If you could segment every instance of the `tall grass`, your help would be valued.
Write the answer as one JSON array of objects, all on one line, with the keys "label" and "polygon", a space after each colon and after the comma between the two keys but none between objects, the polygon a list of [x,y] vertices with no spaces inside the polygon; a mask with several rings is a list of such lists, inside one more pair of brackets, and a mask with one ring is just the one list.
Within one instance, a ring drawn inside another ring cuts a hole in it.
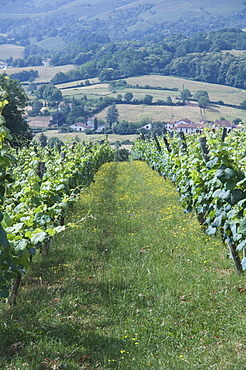
[{"label": "tall grass", "polygon": [[49,256],[38,256],[34,262],[32,272],[25,278],[17,307],[9,307],[3,303],[1,308],[0,331],[0,369],[120,369],[128,370],[151,369],[245,369],[245,296],[246,292],[244,277],[237,276],[224,246],[215,238],[211,238],[202,233],[195,218],[184,215],[178,200],[178,196],[171,183],[163,179],[141,162],[127,163],[107,163],[98,172],[94,184],[82,193],[81,198],[67,222],[77,222],[77,226],[56,238]]}]

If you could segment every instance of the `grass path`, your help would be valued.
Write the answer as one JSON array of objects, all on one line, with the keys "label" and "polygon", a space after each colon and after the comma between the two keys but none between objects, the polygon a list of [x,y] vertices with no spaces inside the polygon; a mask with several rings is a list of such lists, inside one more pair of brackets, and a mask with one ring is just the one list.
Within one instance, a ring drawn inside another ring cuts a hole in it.
[{"label": "grass path", "polygon": [[180,207],[177,194],[171,184],[163,179],[141,162],[127,163],[107,163],[97,173],[94,184],[83,192],[81,198],[69,221],[79,221],[77,227],[59,236],[52,244],[49,256],[36,257],[32,270],[24,280],[17,307],[12,308],[2,305],[0,320],[0,368],[13,370],[78,369],[120,369],[124,370],[157,369],[183,370],[192,369],[245,369],[246,330],[245,297],[245,278],[236,276],[230,259],[226,258],[226,250],[216,238],[210,238],[202,233],[194,217],[186,217]]}]

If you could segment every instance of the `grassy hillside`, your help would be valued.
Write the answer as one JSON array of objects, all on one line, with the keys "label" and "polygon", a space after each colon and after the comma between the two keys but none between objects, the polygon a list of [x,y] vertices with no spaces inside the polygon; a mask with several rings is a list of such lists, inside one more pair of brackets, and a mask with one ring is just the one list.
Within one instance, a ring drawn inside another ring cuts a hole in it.
[{"label": "grassy hillside", "polygon": [[[137,105],[117,105],[120,120],[126,120],[134,122],[141,121],[145,118],[151,119],[154,121],[174,122],[181,119],[187,118],[194,121],[200,121],[202,117],[200,109],[196,103],[190,103],[184,106],[159,106]],[[218,106],[220,105],[212,105],[205,110],[205,117],[211,121],[218,120],[222,117],[225,117],[225,119],[232,120],[236,118],[240,118],[244,122],[246,122],[246,111],[233,108]],[[105,119],[107,113],[107,109],[105,109],[95,116],[100,119]]]},{"label": "grassy hillside", "polygon": [[[176,77],[153,75],[144,75],[146,76],[130,77],[125,79],[128,84],[143,86],[148,85],[152,87],[159,87],[170,89],[177,88],[179,91],[166,90],[144,89],[138,89],[136,88],[132,89],[126,88],[113,93],[109,89],[107,83],[100,84],[100,83],[93,85],[82,87],[78,87],[76,82],[57,85],[62,91],[64,96],[75,95],[82,95],[87,94],[92,97],[96,97],[108,95],[113,96],[117,96],[119,93],[123,95],[130,90],[134,95],[137,98],[144,96],[146,94],[150,94],[154,96],[154,100],[161,99],[166,99],[167,96],[174,98],[179,95],[183,88],[190,90],[192,94],[199,90],[206,90],[208,93],[211,101],[217,101],[221,100],[227,104],[238,104],[246,98],[246,94],[245,90],[222,85],[194,81]],[[96,83],[98,79],[90,79],[90,83]]]},{"label": "grassy hillside", "polygon": [[18,45],[10,44],[3,44],[1,45],[0,46],[0,60],[4,60],[11,57],[12,55],[13,59],[23,58],[23,55],[24,47]]},{"label": "grassy hillside", "polygon": [[[80,99],[85,93],[88,98],[97,99],[100,97],[110,96],[115,97],[119,94],[123,95],[127,92],[131,91],[136,99],[141,99],[147,94],[153,95],[153,101],[160,99],[166,100],[169,95],[175,102],[175,98],[180,95],[183,87],[190,90],[193,95],[199,90],[204,90],[208,92],[211,101],[216,102],[220,100],[227,104],[239,105],[245,99],[246,95],[245,90],[219,85],[193,81],[175,77],[151,75],[136,77],[131,77],[126,80],[129,84],[143,86],[148,85],[154,87],[160,86],[163,88],[177,88],[179,91],[147,89],[131,88],[126,88],[113,93],[109,89],[108,84],[105,83],[82,87],[77,87],[76,82],[59,85],[57,86],[62,89],[63,96],[75,96]],[[169,106],[124,105],[117,105],[121,120],[125,119],[131,121],[138,121],[144,116],[152,117],[154,121],[158,120],[163,121],[175,121],[186,117],[192,120],[197,121],[201,119],[201,112],[196,102],[192,102],[184,106],[179,106],[175,107]],[[240,118],[246,123],[246,111],[240,109],[214,104],[210,104],[205,112],[207,120],[216,120],[223,116],[228,120],[232,120],[236,118]],[[106,109],[96,116],[104,120],[108,109]]]},{"label": "grassy hillside", "polygon": [[116,1],[106,0],[91,0],[88,4],[88,0],[70,0],[58,2],[55,0],[49,0],[49,6],[41,0],[32,0],[34,8],[38,11],[35,15],[32,8],[28,5],[27,1],[23,1],[16,2],[15,8],[10,8],[11,3],[0,11],[7,17],[11,17],[10,11],[8,14],[8,9],[12,9],[12,12],[16,18],[17,13],[26,15],[30,12],[32,17],[38,15],[45,14],[45,16],[52,15],[58,15],[63,13],[67,15],[73,15],[77,18],[87,19],[86,20],[95,18],[104,19],[123,11],[131,10],[133,14],[139,17],[137,24],[142,24],[150,22],[176,21],[183,17],[200,17],[208,15],[218,15],[225,16],[233,13],[242,11],[244,8],[244,0],[238,0],[234,1],[228,0],[218,1],[208,0],[205,2],[202,0],[161,0],[120,0]]},{"label": "grassy hillside", "polygon": [[[5,70],[0,70],[0,74],[5,72],[10,76],[12,75],[11,74],[20,72],[24,70],[32,70],[30,69],[37,70],[39,73],[39,77],[35,79],[35,82],[40,83],[48,83],[56,73],[60,71],[62,72],[66,72],[74,68],[76,68],[72,65],[66,65],[62,66],[37,66],[33,67],[15,68],[8,68],[4,71]],[[0,53],[1,51],[1,45],[0,47]]]}]

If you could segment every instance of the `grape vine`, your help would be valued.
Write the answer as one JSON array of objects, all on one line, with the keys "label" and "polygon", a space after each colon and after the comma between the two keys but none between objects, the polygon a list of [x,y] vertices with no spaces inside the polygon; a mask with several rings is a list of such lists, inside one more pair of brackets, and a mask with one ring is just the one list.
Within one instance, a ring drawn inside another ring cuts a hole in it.
[{"label": "grape vine", "polygon": [[[83,188],[89,186],[93,179],[95,173],[102,164],[113,159],[114,153],[107,142],[82,144],[78,143],[68,144],[62,148],[43,148],[35,146],[19,150],[17,155],[9,146],[7,141],[9,133],[4,126],[4,119],[0,117],[0,203],[1,207],[0,220],[0,297],[8,297],[12,284],[12,299],[14,304],[21,276],[24,274],[37,250],[48,249],[49,243],[53,235],[64,230],[64,219],[70,204],[74,202]],[[0,104],[1,109],[8,102],[4,100]]]},{"label": "grape vine", "polygon": [[195,212],[199,221],[206,230],[207,234],[212,235],[219,233],[228,246],[237,271],[241,272],[246,269],[246,259],[244,251],[246,247],[246,178],[245,174],[246,158],[245,146],[246,142],[246,135],[244,131],[236,130],[227,134],[225,130],[215,132],[208,130],[202,135],[190,135],[186,137],[181,133],[174,137],[155,138],[149,141],[138,139],[135,143],[132,153],[132,159],[147,161],[149,165],[163,176],[173,180],[180,194],[180,199],[186,213]]}]

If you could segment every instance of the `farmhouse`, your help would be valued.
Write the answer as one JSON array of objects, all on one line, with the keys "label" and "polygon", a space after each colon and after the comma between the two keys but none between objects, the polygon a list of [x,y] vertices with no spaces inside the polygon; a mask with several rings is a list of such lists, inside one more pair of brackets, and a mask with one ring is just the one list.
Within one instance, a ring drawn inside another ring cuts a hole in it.
[{"label": "farmhouse", "polygon": [[81,132],[86,131],[84,130],[91,128],[87,125],[82,123],[74,123],[74,124],[69,126],[73,131],[77,131]]},{"label": "farmhouse", "polygon": [[[95,127],[91,124],[89,125],[87,120],[86,124],[80,123],[74,123],[74,124],[69,126],[73,131],[82,132],[89,129],[93,129]],[[108,125],[104,124],[103,125],[99,125],[96,131],[97,132],[102,132],[104,129],[108,128]]]},{"label": "farmhouse", "polygon": [[216,129],[220,128],[221,126],[222,128],[226,127],[227,131],[237,128],[237,127],[232,121],[224,120],[218,120],[210,124],[210,127]]},{"label": "farmhouse", "polygon": [[181,124],[184,125],[188,125],[186,124],[190,125],[195,123],[194,122],[186,118],[181,120],[180,120],[174,123],[174,126],[177,126]]},{"label": "farmhouse", "polygon": [[200,123],[185,124],[179,123],[171,128],[171,129],[176,131],[177,132],[181,132],[181,131],[188,134],[197,133],[202,131],[205,127],[205,125]]},{"label": "farmhouse", "polygon": [[0,60],[0,69],[4,69],[8,67],[8,66],[5,62]]},{"label": "farmhouse", "polygon": [[203,130],[205,126],[204,124],[200,123],[196,123],[186,118],[173,123],[169,122],[166,124],[166,128],[178,132],[182,132],[190,134],[199,132]]}]

